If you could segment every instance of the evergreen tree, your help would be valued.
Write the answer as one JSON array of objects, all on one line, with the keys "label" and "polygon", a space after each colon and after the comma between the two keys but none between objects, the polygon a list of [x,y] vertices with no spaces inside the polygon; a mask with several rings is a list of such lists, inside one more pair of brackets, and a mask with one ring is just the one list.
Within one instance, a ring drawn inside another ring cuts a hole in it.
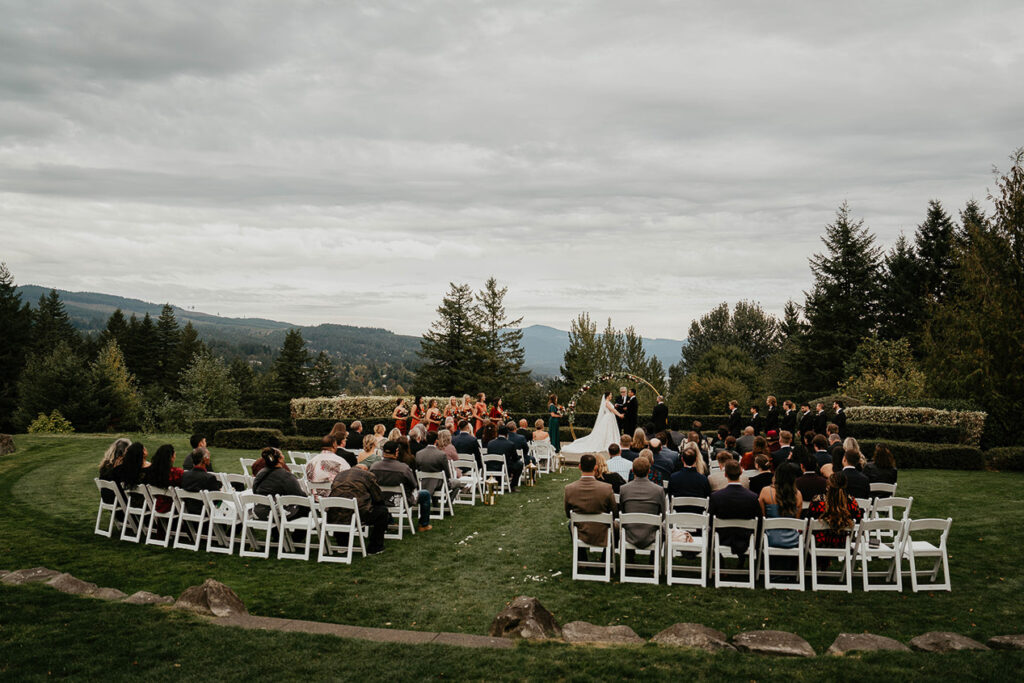
[{"label": "evergreen tree", "polygon": [[293,398],[299,398],[308,396],[310,388],[308,370],[310,356],[300,330],[296,328],[288,330],[281,349],[273,364],[273,370],[276,377],[278,398],[286,403]]},{"label": "evergreen tree", "polygon": [[333,396],[338,394],[339,388],[338,371],[335,364],[326,352],[320,351],[315,360],[309,374],[311,388],[313,396]]},{"label": "evergreen tree", "polygon": [[862,220],[853,221],[848,205],[844,202],[837,211],[835,221],[827,226],[823,240],[827,253],[815,255],[809,260],[815,284],[807,294],[804,309],[808,327],[800,342],[799,359],[806,381],[805,389],[815,393],[831,392],[842,377],[843,365],[862,340],[872,334],[877,327],[878,305],[878,284],[881,268],[881,250],[875,244],[875,237],[864,226]]},{"label": "evergreen tree", "polygon": [[206,353],[197,353],[193,360],[181,374],[179,387],[182,422],[190,427],[196,420],[209,418],[234,417],[238,415],[238,389],[231,380],[229,371],[222,358]]},{"label": "evergreen tree", "polygon": [[156,379],[165,393],[172,393],[179,372],[181,368],[176,365],[176,350],[181,337],[181,333],[173,309],[169,304],[164,304],[156,325],[156,336],[155,349],[157,356],[157,375]]},{"label": "evergreen tree", "polygon": [[4,262],[0,264],[0,330],[2,330],[2,343],[0,343],[0,432],[13,432],[15,427],[13,419],[18,400],[17,390],[18,382],[31,346],[32,332],[32,313],[29,306],[22,302],[21,295],[17,292],[13,277]]},{"label": "evergreen tree", "polygon": [[36,309],[33,314],[33,344],[35,352],[47,353],[61,342],[65,342],[72,350],[77,350],[81,342],[79,334],[72,324],[63,304],[56,290],[52,289],[45,295],[41,295]]},{"label": "evergreen tree", "polygon": [[125,354],[131,370],[142,387],[158,384],[162,373],[160,359],[159,340],[157,336],[157,327],[147,312],[139,322],[133,314],[129,322],[129,346],[132,355]]},{"label": "evergreen tree", "polygon": [[481,329],[482,347],[484,353],[482,374],[476,386],[490,396],[508,395],[522,390],[523,384],[528,382],[529,373],[523,370],[525,355],[522,345],[522,317],[512,320],[508,319],[504,303],[508,287],[499,288],[496,279],[492,277],[487,280],[483,289],[476,295]]},{"label": "evergreen tree", "polygon": [[884,340],[909,339],[915,347],[926,315],[922,294],[923,290],[921,283],[919,263],[915,253],[905,236],[901,234],[893,248],[885,256],[879,293],[879,337]]},{"label": "evergreen tree", "polygon": [[563,356],[563,363],[559,370],[566,387],[572,390],[593,378],[599,371],[602,355],[596,323],[592,321],[588,313],[583,312],[571,321],[568,335],[569,339],[569,344]]},{"label": "evergreen tree", "polygon": [[805,324],[801,318],[800,307],[792,300],[787,300],[783,313],[783,318],[779,325],[779,329],[782,339],[787,341],[798,337],[805,331]]},{"label": "evergreen tree", "polygon": [[239,393],[238,401],[240,410],[243,415],[249,417],[259,417],[258,406],[258,399],[256,391],[256,375],[251,365],[242,358],[235,358],[231,363],[228,370],[231,381],[237,388]]},{"label": "evergreen tree", "polygon": [[415,382],[415,392],[422,394],[454,395],[471,391],[478,386],[484,371],[485,354],[479,311],[474,305],[474,297],[469,285],[457,285],[452,282],[437,311],[439,317],[423,336],[418,354],[425,362],[417,374]]},{"label": "evergreen tree", "polygon": [[116,309],[108,319],[105,329],[101,332],[99,340],[100,346],[106,345],[110,341],[114,341],[123,351],[125,346],[128,342],[129,329],[128,322],[120,309]]},{"label": "evergreen tree", "polygon": [[173,353],[173,368],[179,373],[175,377],[175,385],[172,391],[172,395],[178,395],[178,376],[192,361],[197,354],[208,354],[209,350],[199,337],[190,320],[181,331],[176,347]]},{"label": "evergreen tree", "polygon": [[30,355],[18,381],[19,406],[15,414],[15,424],[23,429],[41,413],[48,414],[56,410],[78,427],[87,425],[95,411],[90,373],[83,360],[65,341],[61,341],[49,353]]},{"label": "evergreen tree", "polygon": [[746,354],[757,363],[762,363],[779,350],[782,343],[782,333],[779,321],[754,302],[740,301],[735,304],[731,313],[727,303],[723,303],[690,324],[687,341],[682,350],[682,374],[689,372],[712,347],[718,345],[733,345],[743,349]]},{"label": "evergreen tree", "polygon": [[91,429],[95,431],[114,431],[139,428],[142,416],[142,402],[133,377],[129,372],[123,355],[116,343],[111,339],[101,350],[90,369],[91,374],[93,403],[96,410],[91,420]]},{"label": "evergreen tree", "polygon": [[925,221],[918,228],[915,235],[915,250],[917,257],[920,283],[925,299],[930,302],[942,301],[947,293],[954,264],[955,225],[938,200],[930,200]]}]

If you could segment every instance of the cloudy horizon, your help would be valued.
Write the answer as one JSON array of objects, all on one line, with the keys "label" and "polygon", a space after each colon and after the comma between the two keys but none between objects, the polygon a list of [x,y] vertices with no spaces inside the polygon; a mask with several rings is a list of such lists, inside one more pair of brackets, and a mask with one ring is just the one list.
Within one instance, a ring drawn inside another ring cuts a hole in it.
[{"label": "cloudy horizon", "polygon": [[888,248],[902,231],[910,236],[935,198],[955,217],[969,198],[985,202],[993,165],[1006,168],[1008,154],[1024,143],[1021,127],[1024,5],[1015,2],[789,3],[473,3],[445,2],[348,4],[249,2],[41,3],[0,0],[5,20],[0,27],[0,254],[18,283],[126,296],[235,317],[265,317],[299,324],[342,323],[422,335],[451,280],[479,287],[492,275],[507,287],[510,314],[564,330],[581,310],[652,337],[683,339],[691,320],[723,301],[755,300],[775,314],[810,285],[808,257],[821,249],[820,235],[844,200]]}]

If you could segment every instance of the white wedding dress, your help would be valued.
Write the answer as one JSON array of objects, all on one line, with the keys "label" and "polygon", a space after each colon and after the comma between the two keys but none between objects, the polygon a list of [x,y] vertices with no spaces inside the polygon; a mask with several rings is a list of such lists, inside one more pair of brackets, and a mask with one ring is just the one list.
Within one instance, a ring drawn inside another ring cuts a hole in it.
[{"label": "white wedding dress", "polygon": [[590,434],[561,446],[561,452],[571,454],[588,454],[607,453],[609,445],[620,442],[620,432],[616,417],[608,400],[603,400],[593,428]]}]

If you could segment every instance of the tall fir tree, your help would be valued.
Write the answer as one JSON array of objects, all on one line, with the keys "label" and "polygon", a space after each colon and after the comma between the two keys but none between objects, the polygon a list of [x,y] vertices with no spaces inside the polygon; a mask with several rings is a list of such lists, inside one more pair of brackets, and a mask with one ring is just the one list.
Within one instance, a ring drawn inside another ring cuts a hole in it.
[{"label": "tall fir tree", "polygon": [[918,276],[925,300],[930,303],[942,301],[947,293],[954,266],[954,253],[956,226],[938,200],[930,200],[925,220],[918,228],[915,234],[915,249],[919,271]]},{"label": "tall fir tree", "polygon": [[159,383],[161,376],[159,341],[157,334],[157,326],[147,312],[141,321],[137,321],[133,315],[129,323],[129,344],[132,351],[131,357],[126,357],[129,362],[129,367],[135,376],[140,386],[146,388]]},{"label": "tall fir tree", "polygon": [[103,331],[100,334],[99,341],[100,347],[112,340],[121,348],[123,354],[125,346],[128,342],[129,329],[128,322],[122,311],[118,307],[110,316]]},{"label": "tall fir tree", "polygon": [[886,254],[881,272],[882,276],[879,297],[878,336],[884,340],[894,340],[906,338],[914,349],[918,346],[921,330],[927,311],[923,299],[923,289],[920,276],[920,265],[914,250],[905,236],[901,234],[892,249]]},{"label": "tall fir tree", "polygon": [[178,325],[173,309],[169,304],[164,304],[156,324],[156,339],[155,348],[157,356],[157,381],[166,394],[172,393],[181,368],[176,365],[176,357],[175,352],[181,336],[181,331]]},{"label": "tall fir tree", "polygon": [[33,343],[35,352],[47,353],[61,342],[65,342],[70,348],[77,351],[81,344],[81,337],[71,322],[63,303],[55,289],[51,289],[48,294],[41,295],[36,309],[33,314]]},{"label": "tall fir tree", "polygon": [[123,354],[115,342],[111,340],[102,348],[90,368],[92,383],[92,392],[95,411],[91,419],[91,429],[95,431],[114,431],[139,428],[142,415],[142,401],[133,377],[128,370]]},{"label": "tall fir tree", "polygon": [[50,352],[29,355],[18,382],[19,406],[15,414],[15,424],[23,430],[40,413],[48,414],[56,409],[78,429],[87,426],[95,412],[95,406],[89,370],[80,355],[74,352],[67,342],[61,341]]},{"label": "tall fir tree", "polygon": [[449,288],[437,310],[438,318],[423,336],[418,354],[425,362],[417,373],[414,389],[419,394],[453,395],[474,392],[484,371],[485,352],[482,340],[482,332],[479,312],[474,303],[474,296],[469,284],[458,285],[451,282]]},{"label": "tall fir tree", "polygon": [[572,390],[593,378],[598,372],[602,357],[599,338],[596,324],[586,312],[580,314],[570,322],[568,346],[563,356],[563,363],[559,370],[565,386]]},{"label": "tall fir tree", "polygon": [[288,329],[280,351],[273,363],[273,369],[276,379],[278,398],[286,404],[292,399],[308,396],[310,388],[309,379],[309,371],[310,355],[299,328]]},{"label": "tall fir tree", "polygon": [[[209,350],[199,337],[198,333],[189,320],[181,331],[176,347],[173,353],[173,366],[179,373],[191,364],[197,354],[208,354]],[[176,375],[175,385],[171,394],[178,395],[178,384]]]},{"label": "tall fir tree", "polygon": [[0,263],[0,327],[3,337],[0,346],[0,432],[12,432],[15,428],[13,416],[18,404],[17,387],[27,356],[31,349],[32,329],[32,312],[29,306],[23,302],[16,288],[13,277],[5,263]]},{"label": "tall fir tree", "polygon": [[499,287],[495,278],[491,277],[486,282],[483,289],[476,295],[480,322],[482,346],[484,354],[482,375],[475,386],[492,396],[514,394],[522,390],[523,384],[529,381],[529,373],[523,370],[525,354],[522,344],[522,317],[509,320],[504,303],[508,287]]},{"label": "tall fir tree", "polygon": [[827,226],[822,240],[826,248],[826,253],[814,255],[809,261],[814,279],[812,290],[806,294],[804,310],[808,326],[802,338],[799,353],[799,362],[804,371],[807,392],[824,393],[834,390],[842,376],[844,363],[855,351],[860,341],[872,334],[877,327],[881,250],[875,243],[875,237],[864,225],[862,220],[853,220],[848,204],[844,202],[837,210],[835,220]]},{"label": "tall fir tree", "polygon": [[339,388],[339,377],[337,365],[325,351],[320,351],[316,357],[309,371],[309,379],[312,394],[317,397],[334,396],[338,394]]},{"label": "tall fir tree", "polygon": [[231,382],[238,388],[238,402],[241,413],[247,417],[258,417],[258,401],[256,389],[256,375],[250,363],[244,359],[236,357],[229,366],[228,370]]}]

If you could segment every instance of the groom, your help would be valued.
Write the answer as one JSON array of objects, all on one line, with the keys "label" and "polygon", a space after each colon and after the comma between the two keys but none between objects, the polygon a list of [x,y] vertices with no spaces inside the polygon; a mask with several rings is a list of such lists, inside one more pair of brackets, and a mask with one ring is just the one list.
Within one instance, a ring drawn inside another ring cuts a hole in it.
[{"label": "groom", "polygon": [[[616,417],[616,419],[620,433],[625,429],[625,424],[628,414],[628,399],[627,388],[623,386],[619,389],[620,395],[616,400],[614,405],[615,409],[622,417]],[[626,432],[631,434],[633,432]]]},{"label": "groom", "polygon": [[631,435],[635,432],[637,426],[638,406],[638,402],[635,388],[629,388],[624,411],[619,411],[624,413],[621,426],[626,434]]}]

